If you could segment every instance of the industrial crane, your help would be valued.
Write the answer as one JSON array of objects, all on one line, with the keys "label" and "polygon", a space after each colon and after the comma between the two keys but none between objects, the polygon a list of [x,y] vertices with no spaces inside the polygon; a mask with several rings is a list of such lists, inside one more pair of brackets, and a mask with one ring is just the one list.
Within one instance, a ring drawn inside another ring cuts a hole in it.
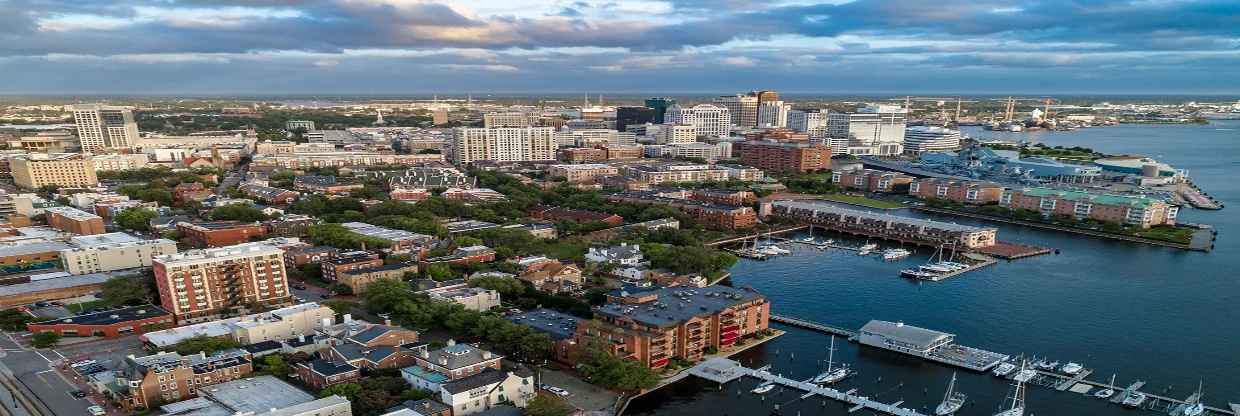
[{"label": "industrial crane", "polygon": [[[941,116],[945,124],[950,122],[958,125],[962,110],[962,103],[973,103],[978,101],[968,100],[963,100],[962,97],[922,97],[906,96],[904,99],[904,108],[910,112],[912,102],[936,102],[941,114]],[[955,100],[956,106],[954,116],[949,118],[947,114],[947,109],[946,104]]]}]

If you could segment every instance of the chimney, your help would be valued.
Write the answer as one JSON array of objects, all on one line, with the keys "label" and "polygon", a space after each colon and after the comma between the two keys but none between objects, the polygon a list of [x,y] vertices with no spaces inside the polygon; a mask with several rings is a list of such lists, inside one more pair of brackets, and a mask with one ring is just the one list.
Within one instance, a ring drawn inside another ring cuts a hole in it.
[{"label": "chimney", "polygon": [[351,323],[353,320],[351,314],[344,314],[343,317],[343,322],[346,323]]}]

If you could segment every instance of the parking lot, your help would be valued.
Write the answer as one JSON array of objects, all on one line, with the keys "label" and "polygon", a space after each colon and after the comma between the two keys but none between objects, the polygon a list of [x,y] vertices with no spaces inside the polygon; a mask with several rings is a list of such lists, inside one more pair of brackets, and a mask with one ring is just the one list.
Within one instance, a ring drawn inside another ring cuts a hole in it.
[{"label": "parking lot", "polygon": [[[539,383],[561,388],[568,391],[570,395],[564,399],[577,408],[587,411],[595,411],[610,410],[615,404],[619,396],[615,393],[589,384],[575,376],[570,375],[558,370],[542,369],[539,374],[540,378]],[[540,394],[553,394],[545,391]]]},{"label": "parking lot", "polygon": [[[29,347],[29,333],[0,333],[0,371],[7,369],[16,381],[17,385],[41,407],[49,410],[57,416],[78,416],[90,414],[88,410],[90,406],[106,404],[102,397],[89,391],[85,383],[85,377],[91,373],[116,369],[129,354],[143,355],[140,340],[133,336],[114,339],[66,338],[61,346],[48,350],[36,350]],[[95,363],[75,368],[68,364],[83,360],[94,360]],[[117,408],[106,408],[110,414],[122,414]],[[86,391],[87,395],[74,395],[75,391]]]}]

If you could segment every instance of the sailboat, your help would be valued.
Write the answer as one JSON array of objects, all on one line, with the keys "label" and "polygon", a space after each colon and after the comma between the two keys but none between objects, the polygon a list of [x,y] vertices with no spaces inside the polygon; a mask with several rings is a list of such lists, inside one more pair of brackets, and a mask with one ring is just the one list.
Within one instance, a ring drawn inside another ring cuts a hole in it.
[{"label": "sailboat", "polygon": [[1187,406],[1181,412],[1183,416],[1198,416],[1204,413],[1204,405],[1201,400],[1202,394],[1202,384],[1199,380],[1199,387],[1196,393],[1192,396],[1188,402],[1186,402]]},{"label": "sailboat", "polygon": [[[1024,399],[1024,387],[1022,382],[1017,379],[1014,383],[1014,389],[1009,407],[994,414],[994,416],[1023,416],[1025,408]],[[1021,368],[1022,372],[1024,369],[1023,363]]]},{"label": "sailboat", "polygon": [[954,371],[943,400],[936,408],[934,413],[938,416],[945,416],[952,415],[961,408],[967,399],[967,396],[963,393],[955,391],[956,377],[956,373]]},{"label": "sailboat", "polygon": [[851,371],[847,366],[843,366],[833,369],[833,364],[834,342],[835,338],[832,334],[829,352],[828,366],[826,370],[815,377],[812,381],[816,384],[832,384],[838,382],[851,375]]},{"label": "sailboat", "polygon": [[1107,388],[1094,393],[1094,397],[1102,399],[1107,399],[1113,396],[1117,392],[1114,390],[1115,374],[1113,374]]}]

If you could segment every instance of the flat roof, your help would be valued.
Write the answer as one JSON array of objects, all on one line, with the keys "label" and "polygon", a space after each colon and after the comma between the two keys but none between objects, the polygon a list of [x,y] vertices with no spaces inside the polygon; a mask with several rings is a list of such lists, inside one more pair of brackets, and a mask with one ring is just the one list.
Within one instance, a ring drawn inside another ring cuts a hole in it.
[{"label": "flat roof", "polygon": [[993,227],[977,227],[953,223],[943,222],[863,210],[847,208],[832,204],[803,201],[775,201],[772,205],[784,206],[795,209],[801,209],[833,213],[843,215],[850,215],[868,219],[897,222],[905,224],[962,232],[973,232],[997,229]]},{"label": "flat roof", "polygon": [[73,248],[69,245],[61,242],[41,240],[36,240],[17,244],[12,244],[0,245],[0,257],[21,256],[41,253],[56,252]]},{"label": "flat roof", "polygon": [[115,232],[110,233],[91,235],[77,236],[70,238],[69,243],[77,247],[87,247],[144,241],[143,239],[124,232]]},{"label": "flat roof", "polygon": [[0,286],[0,297],[17,295],[82,286],[100,284],[114,277],[129,275],[136,273],[137,269],[129,269],[125,270],[69,276],[35,281],[13,285]]},{"label": "flat roof", "polygon": [[82,221],[94,219],[102,219],[100,216],[71,207],[57,206],[55,207],[49,207],[45,208],[45,212],[54,213],[78,221]]},{"label": "flat roof", "polygon": [[34,323],[40,325],[70,324],[85,325],[106,325],[170,315],[169,312],[155,305],[141,305],[106,311],[90,313]]},{"label": "flat roof", "polygon": [[537,309],[508,316],[507,319],[515,323],[526,326],[536,331],[547,333],[554,339],[559,340],[571,338],[575,335],[580,318],[556,311],[543,308],[545,309]]},{"label": "flat roof", "polygon": [[1083,191],[1046,188],[1024,188],[1016,190],[1025,195],[1039,197],[1055,197],[1073,201],[1081,201],[1109,205],[1123,205],[1137,207],[1146,207],[1151,204],[1157,202],[1165,202],[1164,200],[1145,196],[1133,195],[1125,195],[1094,193]]},{"label": "flat roof", "polygon": [[901,322],[895,322],[876,320],[871,320],[866,325],[861,328],[861,332],[868,332],[880,335],[889,339],[919,346],[923,348],[927,348],[944,340],[949,340],[955,336],[953,334],[907,325]]},{"label": "flat roof", "polygon": [[251,378],[232,381],[213,385],[199,390],[203,397],[225,406],[235,414],[248,413],[264,413],[273,409],[280,409],[316,400],[313,396],[290,384],[270,375],[263,375]]},{"label": "flat roof", "polygon": [[[751,291],[722,286],[713,286],[704,288],[654,288],[647,290],[641,290],[643,296],[656,296],[655,300],[638,304],[609,303],[598,308],[596,312],[615,317],[626,318],[650,326],[663,327],[673,326],[697,317],[717,314],[727,308],[738,304],[764,298],[761,294]],[[624,288],[613,292],[614,295],[627,296],[631,293]]]},{"label": "flat roof", "polygon": [[429,240],[434,238],[429,235],[415,233],[407,231],[387,228],[360,222],[347,222],[340,225],[355,233],[367,236],[393,241],[408,241]]}]

